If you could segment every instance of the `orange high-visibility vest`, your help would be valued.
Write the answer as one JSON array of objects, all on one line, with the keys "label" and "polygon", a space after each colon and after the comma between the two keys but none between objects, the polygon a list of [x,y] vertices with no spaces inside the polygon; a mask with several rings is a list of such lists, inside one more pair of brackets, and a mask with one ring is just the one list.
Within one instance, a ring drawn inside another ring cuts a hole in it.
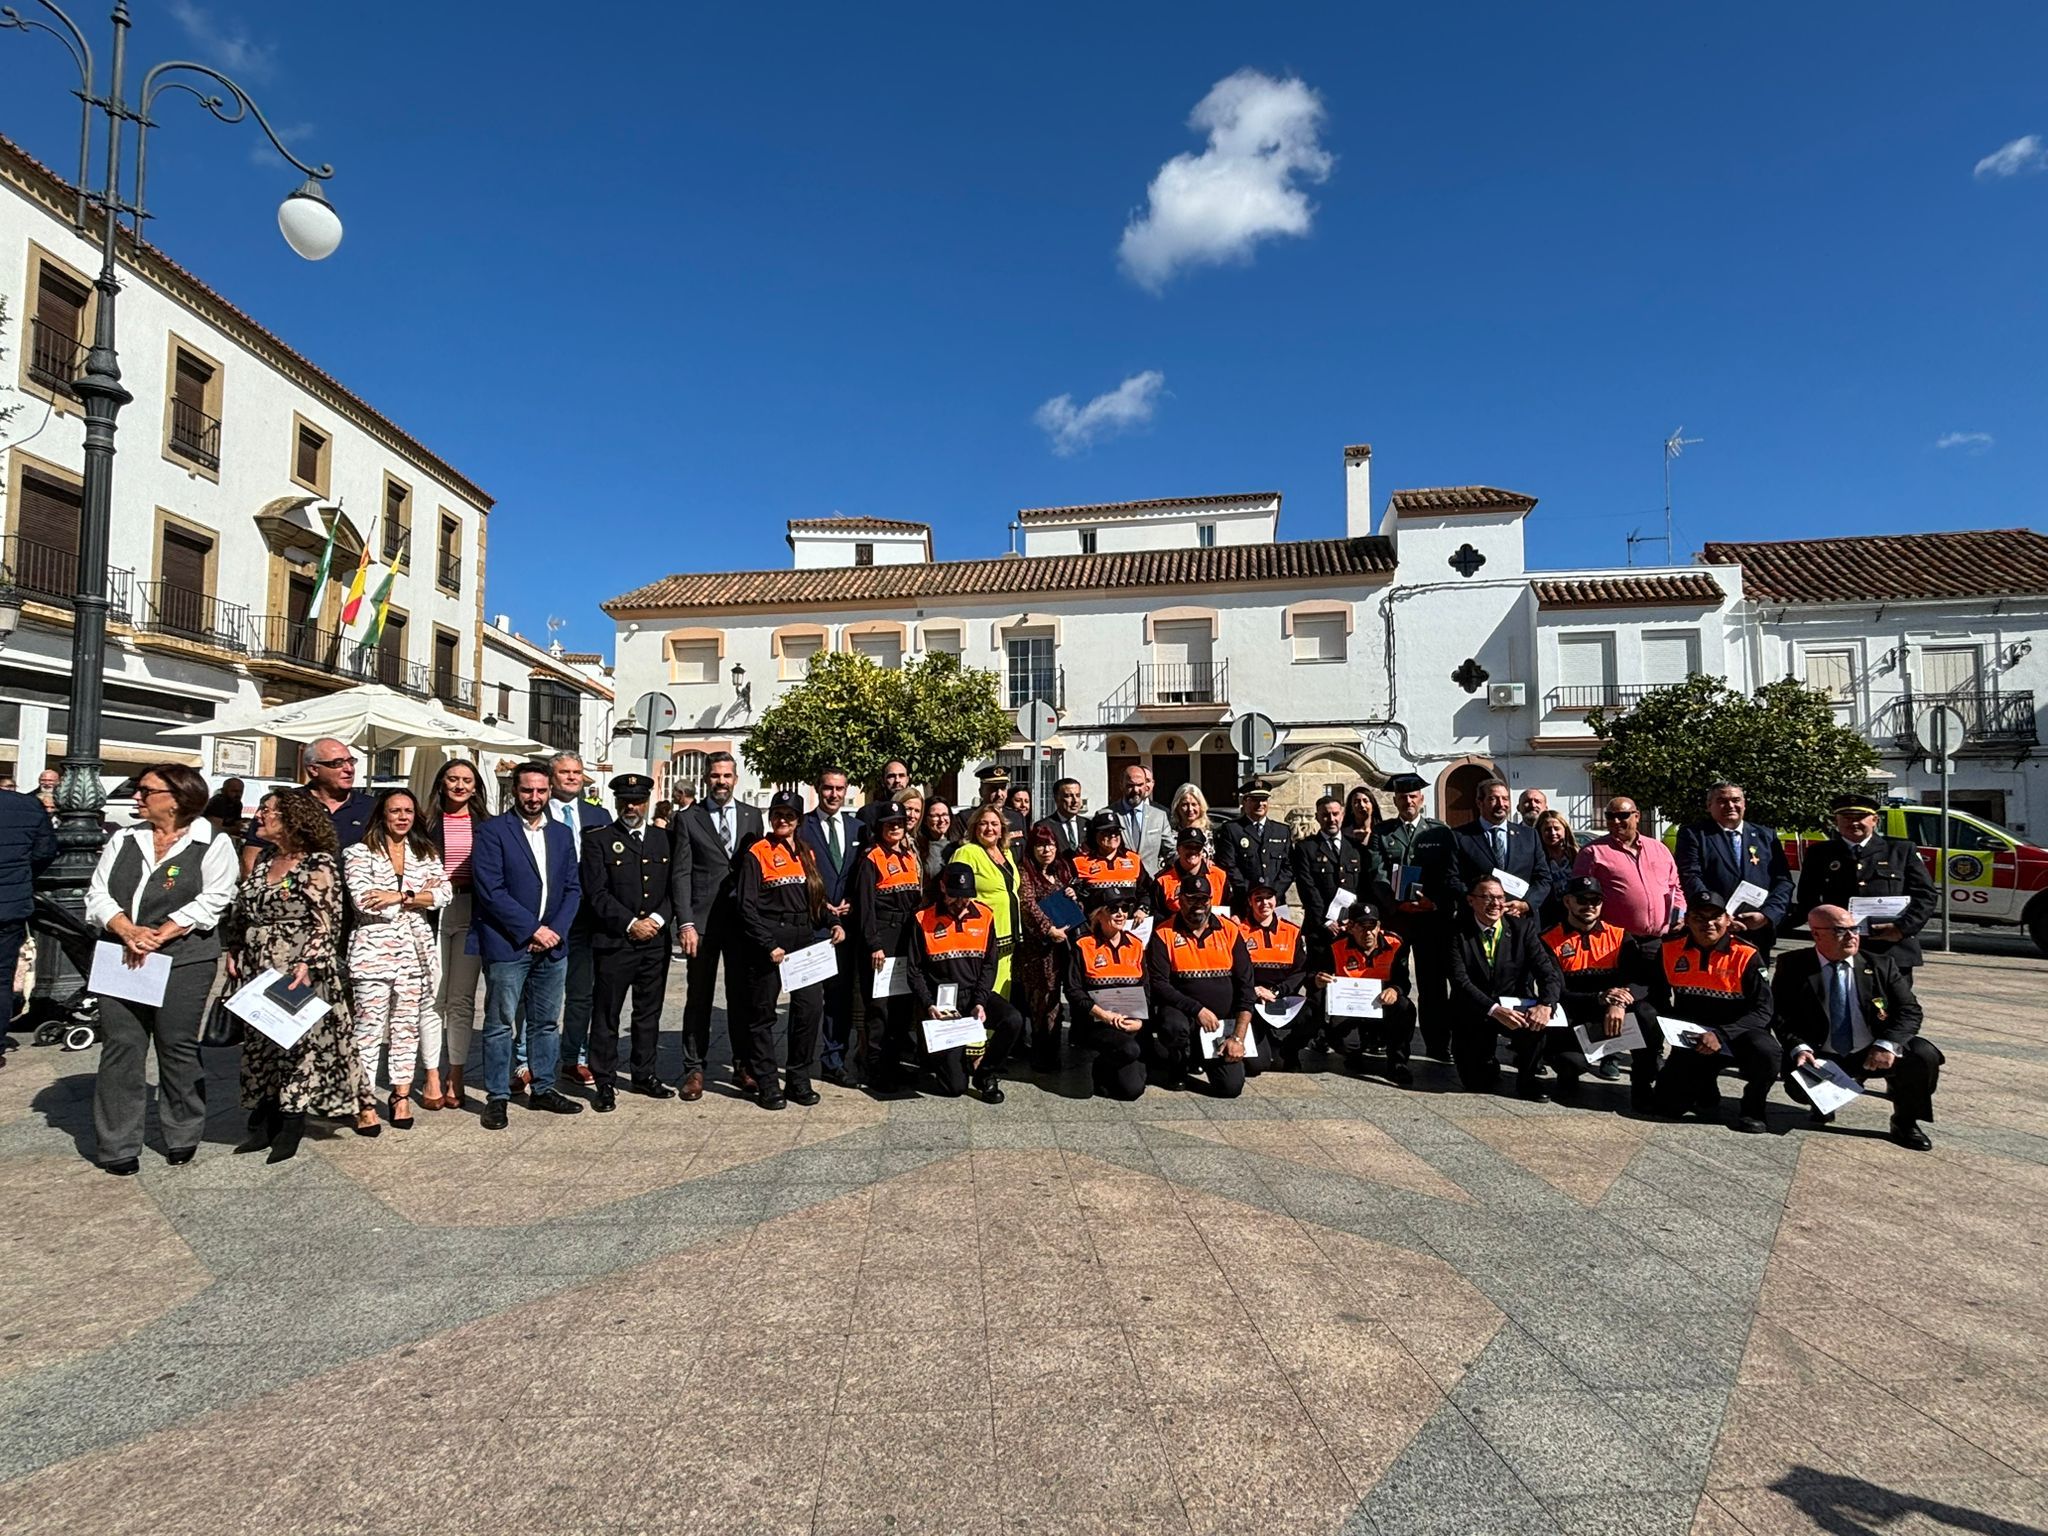
[{"label": "orange high-visibility vest", "polygon": [[1333,973],[1347,978],[1375,980],[1385,986],[1389,981],[1394,963],[1402,947],[1401,938],[1391,933],[1383,933],[1380,947],[1370,956],[1353,946],[1348,938],[1337,940],[1333,947]]}]

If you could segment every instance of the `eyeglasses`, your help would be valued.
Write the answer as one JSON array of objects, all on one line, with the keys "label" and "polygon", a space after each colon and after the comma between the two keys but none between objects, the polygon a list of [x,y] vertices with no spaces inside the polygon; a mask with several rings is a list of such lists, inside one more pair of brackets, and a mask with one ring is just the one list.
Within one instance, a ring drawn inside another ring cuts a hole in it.
[{"label": "eyeglasses", "polygon": [[1610,821],[1626,821],[1636,819],[1639,813],[1632,811],[1628,812],[1608,811],[1605,818]]},{"label": "eyeglasses", "polygon": [[353,763],[353,756],[344,756],[335,758],[311,760],[311,766],[326,768],[335,768]]},{"label": "eyeglasses", "polygon": [[1822,925],[1811,930],[1818,934],[1823,933],[1839,937],[1847,937],[1856,935],[1861,931],[1857,925],[1843,926],[1828,926]]},{"label": "eyeglasses", "polygon": [[1500,905],[1505,905],[1508,898],[1503,894],[1480,894],[1473,898],[1477,903],[1483,906]]},{"label": "eyeglasses", "polygon": [[148,786],[139,784],[136,788],[135,793],[137,798],[147,798],[154,795],[164,794],[166,795],[174,793],[164,786]]}]

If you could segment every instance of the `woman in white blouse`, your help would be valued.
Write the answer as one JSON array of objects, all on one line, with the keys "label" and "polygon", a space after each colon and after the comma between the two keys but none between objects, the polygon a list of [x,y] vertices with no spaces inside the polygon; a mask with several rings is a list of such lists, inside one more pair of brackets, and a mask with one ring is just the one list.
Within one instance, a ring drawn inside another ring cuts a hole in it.
[{"label": "woman in white blouse", "polygon": [[[438,945],[425,913],[446,906],[451,894],[437,851],[420,825],[417,801],[408,789],[392,788],[379,795],[362,842],[344,851],[344,875],[356,921],[349,944],[349,969],[357,1044],[365,1084],[375,1085],[379,1049],[389,1041],[390,1111],[394,1129],[412,1126],[411,1085],[424,1034],[430,1034],[438,1053],[439,1025],[434,1003],[440,972]],[[374,1106],[358,1118],[363,1129],[377,1124]]]},{"label": "woman in white blouse", "polygon": [[1192,828],[1200,831],[1205,838],[1204,857],[1214,860],[1215,850],[1210,807],[1202,791],[1192,781],[1184,784],[1174,793],[1169,805],[1169,837],[1162,849],[1162,861],[1170,865],[1177,853],[1177,836],[1182,831]]}]

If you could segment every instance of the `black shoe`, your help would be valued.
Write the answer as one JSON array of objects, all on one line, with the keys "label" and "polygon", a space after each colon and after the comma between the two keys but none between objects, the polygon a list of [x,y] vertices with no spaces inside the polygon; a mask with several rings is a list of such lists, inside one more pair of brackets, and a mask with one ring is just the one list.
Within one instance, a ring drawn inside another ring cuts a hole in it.
[{"label": "black shoe", "polygon": [[1411,1070],[1405,1063],[1393,1063],[1387,1068],[1386,1075],[1390,1082],[1400,1086],[1408,1086],[1413,1084],[1413,1075]]},{"label": "black shoe", "polygon": [[1368,1069],[1367,1061],[1363,1051],[1354,1049],[1346,1052],[1344,1059],[1344,1064],[1347,1070],[1355,1074],[1364,1075]]},{"label": "black shoe", "polygon": [[828,1067],[821,1069],[820,1076],[828,1083],[848,1089],[858,1089],[862,1083],[857,1071],[843,1067]]},{"label": "black shoe", "polygon": [[993,1105],[1005,1102],[1005,1095],[996,1076],[992,1074],[976,1077],[974,1085],[977,1092],[984,1102]]},{"label": "black shoe", "polygon": [[1824,1113],[1814,1108],[1810,1113],[1810,1123],[1817,1127],[1833,1124],[1836,1116],[1832,1113]]},{"label": "black shoe", "polygon": [[131,1157],[100,1165],[106,1173],[118,1176],[131,1176],[139,1173],[140,1163],[138,1158]]},{"label": "black shoe", "polygon": [[1623,1079],[1623,1069],[1621,1060],[1613,1055],[1602,1059],[1596,1069],[1597,1076],[1604,1082],[1617,1082]]},{"label": "black shoe", "polygon": [[528,1107],[532,1110],[561,1115],[571,1115],[581,1113],[584,1105],[553,1088],[529,1090]]},{"label": "black shoe", "polygon": [[191,1163],[195,1155],[197,1148],[176,1148],[167,1150],[165,1157],[166,1163],[172,1166],[180,1166]]},{"label": "black shoe", "polygon": [[634,1093],[656,1099],[663,1100],[675,1097],[675,1090],[655,1078],[632,1078],[631,1089]]},{"label": "black shoe", "polygon": [[1746,1113],[1738,1115],[1732,1124],[1733,1129],[1743,1134],[1761,1134],[1766,1132],[1768,1128],[1766,1122],[1761,1116]]},{"label": "black shoe", "polygon": [[594,1094],[594,1111],[600,1113],[610,1113],[616,1109],[616,1089],[610,1082],[597,1084]]},{"label": "black shoe", "polygon": [[267,1162],[276,1163],[288,1160],[295,1156],[299,1148],[305,1127],[305,1115],[301,1113],[280,1113],[278,1117],[278,1131],[271,1144]]},{"label": "black shoe", "polygon": [[820,1102],[820,1096],[807,1079],[792,1078],[786,1081],[785,1092],[788,1100],[802,1107],[811,1107]]},{"label": "black shoe", "polygon": [[1576,1098],[1580,1091],[1582,1079],[1579,1073],[1559,1071],[1551,1090],[1555,1097],[1562,1099]]},{"label": "black shoe", "polygon": [[246,1154],[264,1150],[270,1146],[277,1137],[283,1116],[278,1106],[274,1103],[260,1105],[250,1113],[247,1136],[232,1149],[235,1154]]},{"label": "black shoe", "polygon": [[780,1090],[771,1085],[763,1087],[759,1092],[757,1101],[762,1109],[770,1111],[780,1111],[786,1107],[788,1101]]},{"label": "black shoe", "polygon": [[1917,1151],[1929,1151],[1933,1148],[1931,1140],[1915,1121],[1895,1118],[1891,1124],[1889,1139],[1900,1146]]},{"label": "black shoe", "polygon": [[480,1117],[481,1128],[494,1131],[506,1129],[508,1122],[507,1099],[494,1097],[487,1099]]}]

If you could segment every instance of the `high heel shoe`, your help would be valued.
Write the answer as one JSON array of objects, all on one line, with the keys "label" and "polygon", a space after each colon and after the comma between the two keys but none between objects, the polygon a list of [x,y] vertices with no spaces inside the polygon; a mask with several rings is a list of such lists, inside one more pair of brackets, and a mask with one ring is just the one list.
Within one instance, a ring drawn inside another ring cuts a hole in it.
[{"label": "high heel shoe", "polygon": [[283,1117],[281,1109],[276,1101],[269,1101],[257,1106],[250,1114],[246,1138],[232,1149],[235,1154],[246,1154],[264,1150],[272,1145],[278,1135]]},{"label": "high heel shoe", "polygon": [[[376,1117],[374,1106],[359,1113],[357,1120],[352,1126],[355,1135],[368,1139],[381,1135],[382,1124]],[[363,1123],[361,1117],[366,1112],[370,1117],[368,1124]]]},{"label": "high heel shoe", "polygon": [[[414,1123],[410,1106],[410,1088],[402,1089],[394,1087],[391,1094],[389,1104],[393,1129],[410,1130]],[[405,1109],[405,1118],[400,1118],[399,1111],[402,1105]]]},{"label": "high heel shoe", "polygon": [[273,1164],[288,1160],[296,1155],[305,1127],[305,1115],[301,1113],[280,1113],[276,1117],[278,1128],[270,1146],[270,1150],[266,1161]]}]

